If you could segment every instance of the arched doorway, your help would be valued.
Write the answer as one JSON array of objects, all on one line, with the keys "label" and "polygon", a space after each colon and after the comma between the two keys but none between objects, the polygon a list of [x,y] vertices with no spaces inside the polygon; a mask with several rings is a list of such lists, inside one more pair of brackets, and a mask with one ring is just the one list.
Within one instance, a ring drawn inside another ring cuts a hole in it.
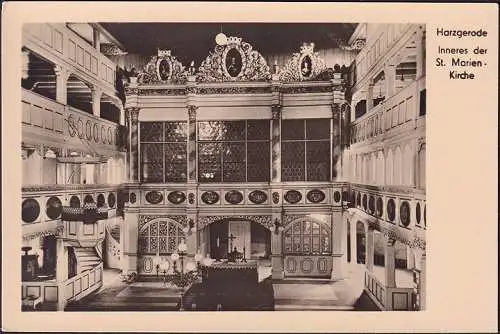
[{"label": "arched doorway", "polygon": [[271,234],[270,230],[259,223],[250,219],[230,218],[225,218],[209,224],[207,232],[209,241],[209,253],[211,258],[218,260],[227,259],[229,253],[235,250],[243,254],[244,249],[246,259],[256,260],[269,259],[271,252]]},{"label": "arched doorway", "polygon": [[332,269],[332,251],[331,228],[325,223],[310,219],[299,219],[289,224],[285,229],[283,235],[284,274],[288,277],[298,277],[302,276],[311,277],[330,277]]},{"label": "arched doorway", "polygon": [[179,223],[171,219],[165,218],[160,218],[149,222],[140,228],[138,240],[138,273],[141,275],[157,275],[157,264],[159,270],[169,272],[173,269],[173,264],[170,255],[177,251],[178,246],[182,241],[186,241],[187,237],[182,230],[183,226]]}]

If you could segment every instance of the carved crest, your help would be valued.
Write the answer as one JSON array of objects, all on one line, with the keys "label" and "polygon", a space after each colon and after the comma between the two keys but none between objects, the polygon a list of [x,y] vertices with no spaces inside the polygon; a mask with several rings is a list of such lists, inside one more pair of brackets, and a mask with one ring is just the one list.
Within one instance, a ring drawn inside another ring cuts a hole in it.
[{"label": "carved crest", "polygon": [[152,57],[150,61],[144,66],[144,70],[138,76],[138,84],[171,83],[181,84],[187,82],[187,77],[185,69],[181,62],[180,62],[172,55],[170,50],[158,50],[158,54]]},{"label": "carved crest", "polygon": [[328,69],[323,59],[320,58],[318,53],[314,51],[314,43],[304,43],[300,49],[300,52],[292,54],[292,57],[284,67],[279,71],[279,80],[283,82],[292,82],[312,80],[317,80],[318,78],[325,79],[323,73],[328,72]]},{"label": "carved crest", "polygon": [[243,81],[265,81],[271,79],[270,69],[265,60],[259,52],[252,49],[252,47],[249,43],[243,42],[241,38],[235,37],[228,37],[226,45],[216,45],[214,51],[210,53],[200,66],[197,78],[197,82],[220,82]]}]

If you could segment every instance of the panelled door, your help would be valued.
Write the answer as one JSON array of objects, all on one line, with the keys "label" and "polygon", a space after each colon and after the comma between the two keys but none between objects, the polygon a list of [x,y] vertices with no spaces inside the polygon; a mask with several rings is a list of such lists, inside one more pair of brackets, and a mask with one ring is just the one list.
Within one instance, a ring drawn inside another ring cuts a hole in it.
[{"label": "panelled door", "polygon": [[314,221],[300,220],[289,224],[284,231],[283,236],[283,240],[284,272],[286,277],[330,277],[332,269],[332,261],[331,228],[327,224]]}]

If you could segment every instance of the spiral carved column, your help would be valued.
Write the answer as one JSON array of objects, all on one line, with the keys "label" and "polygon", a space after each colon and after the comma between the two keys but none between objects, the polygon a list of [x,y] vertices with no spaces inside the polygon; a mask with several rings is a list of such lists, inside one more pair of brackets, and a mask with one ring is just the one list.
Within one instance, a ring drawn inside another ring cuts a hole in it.
[{"label": "spiral carved column", "polygon": [[188,105],[188,142],[187,146],[188,150],[188,182],[196,182],[196,172],[197,166],[196,159],[196,111],[198,107],[193,105]]},{"label": "spiral carved column", "polygon": [[272,163],[271,161],[272,167],[271,182],[281,182],[281,105],[273,105],[272,108]]},{"label": "spiral carved column", "polygon": [[130,160],[129,159],[130,165],[130,182],[139,182],[138,161],[138,124],[139,108],[129,108],[127,111],[129,115],[130,127],[129,126],[130,136],[130,143],[129,148],[130,148],[129,152]]}]

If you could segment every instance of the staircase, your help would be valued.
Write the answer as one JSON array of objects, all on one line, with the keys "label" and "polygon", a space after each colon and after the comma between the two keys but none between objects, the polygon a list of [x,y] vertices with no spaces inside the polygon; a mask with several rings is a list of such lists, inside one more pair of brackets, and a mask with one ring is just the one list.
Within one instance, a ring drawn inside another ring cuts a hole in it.
[{"label": "staircase", "polygon": [[78,264],[78,274],[91,269],[98,265],[102,261],[94,247],[75,247],[74,249]]}]

